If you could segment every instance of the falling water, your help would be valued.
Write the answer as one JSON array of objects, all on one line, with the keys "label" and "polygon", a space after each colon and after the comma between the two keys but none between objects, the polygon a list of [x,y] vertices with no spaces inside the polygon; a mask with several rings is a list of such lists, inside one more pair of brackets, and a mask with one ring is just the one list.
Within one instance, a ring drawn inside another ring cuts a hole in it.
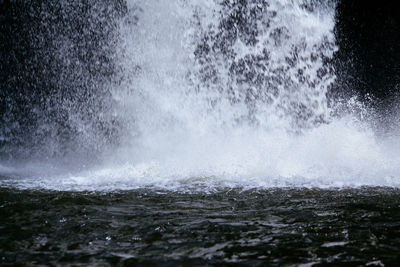
[{"label": "falling water", "polygon": [[[138,1],[128,1],[126,14],[117,20],[115,50],[112,58],[116,70],[107,86],[108,94],[102,95],[110,106],[100,115],[118,126],[118,134],[108,137],[116,139],[113,147],[99,142],[100,149],[95,150],[97,162],[88,166],[83,162],[71,168],[49,162],[25,161],[23,165],[0,165],[3,185],[32,188],[38,187],[60,190],[105,190],[149,187],[175,189],[212,189],[220,187],[334,187],[372,185],[397,187],[400,183],[398,177],[400,159],[394,138],[378,138],[369,122],[364,121],[368,111],[354,98],[342,102],[326,97],[336,79],[332,59],[337,48],[333,31],[335,24],[335,5],[333,1],[244,1],[236,0],[216,1],[212,0],[202,1]],[[86,138],[79,140],[78,147],[98,139],[92,128],[78,127]],[[68,109],[71,118],[80,117],[80,110]],[[76,125],[85,126],[88,121],[75,121]]]}]

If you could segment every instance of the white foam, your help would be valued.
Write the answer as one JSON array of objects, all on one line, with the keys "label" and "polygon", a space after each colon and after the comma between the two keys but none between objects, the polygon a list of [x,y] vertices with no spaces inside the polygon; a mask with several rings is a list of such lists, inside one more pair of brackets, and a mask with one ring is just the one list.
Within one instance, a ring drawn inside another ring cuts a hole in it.
[{"label": "white foam", "polygon": [[157,142],[163,143],[167,140],[153,140],[155,146],[141,147],[137,152],[141,155],[141,149],[147,150],[147,157],[141,161],[131,161],[127,155],[121,152],[113,159],[89,170],[75,172],[46,175],[46,169],[29,176],[26,171],[21,178],[4,180],[0,183],[26,188],[36,187],[57,190],[101,190],[132,189],[148,187],[175,190],[206,188],[210,190],[221,187],[265,188],[278,187],[319,187],[323,188],[334,187],[383,186],[400,187],[399,171],[400,159],[397,146],[390,149],[390,144],[380,141],[369,130],[361,129],[347,118],[318,127],[298,137],[283,132],[267,133],[249,129],[230,134],[197,136],[187,140],[169,140],[169,146],[164,145],[158,146]]}]

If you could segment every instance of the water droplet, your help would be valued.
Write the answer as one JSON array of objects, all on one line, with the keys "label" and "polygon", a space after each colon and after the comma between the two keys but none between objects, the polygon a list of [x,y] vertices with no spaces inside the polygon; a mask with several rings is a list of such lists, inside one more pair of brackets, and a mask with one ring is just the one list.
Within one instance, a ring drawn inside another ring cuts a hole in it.
[{"label": "water droplet", "polygon": [[132,240],[137,241],[143,240],[138,236],[134,236],[133,235]]}]

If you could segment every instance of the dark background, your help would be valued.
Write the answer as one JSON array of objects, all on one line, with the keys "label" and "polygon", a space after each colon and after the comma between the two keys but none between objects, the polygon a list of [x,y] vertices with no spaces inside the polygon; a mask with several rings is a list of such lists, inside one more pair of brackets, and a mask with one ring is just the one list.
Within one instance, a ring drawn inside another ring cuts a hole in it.
[{"label": "dark background", "polygon": [[[348,95],[357,95],[377,110],[381,120],[385,123],[390,123],[384,119],[388,118],[390,114],[396,112],[395,108],[399,97],[398,96],[400,89],[400,14],[395,1],[383,0],[379,1],[351,0],[342,0],[338,2],[336,17],[336,27],[335,32],[339,49],[335,57],[335,67],[338,78],[334,93]],[[373,99],[371,103],[368,99]]]}]

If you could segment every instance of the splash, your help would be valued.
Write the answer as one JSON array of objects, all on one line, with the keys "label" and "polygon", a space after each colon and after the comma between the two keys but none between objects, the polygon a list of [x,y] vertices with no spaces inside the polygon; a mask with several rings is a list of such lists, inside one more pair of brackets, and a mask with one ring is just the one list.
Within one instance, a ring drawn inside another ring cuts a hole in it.
[{"label": "splash", "polygon": [[[47,188],[58,190],[109,190],[147,187],[177,189],[211,189],[221,187],[261,187],[304,186],[308,187],[379,186],[400,186],[400,181],[397,177],[400,160],[391,139],[379,140],[368,124],[362,122],[353,114],[335,115],[344,105],[328,105],[327,92],[336,78],[330,60],[337,49],[333,33],[335,4],[312,1],[158,1],[128,1],[128,12],[119,25],[119,43],[115,60],[119,70],[114,78],[116,82],[111,91],[114,105],[113,110],[118,118],[121,135],[118,148],[104,152],[98,166],[73,170],[57,169],[53,172],[48,171],[50,166],[26,166],[18,171],[5,167],[0,171],[7,177],[0,182],[4,185]],[[351,108],[360,104],[355,102],[345,104]],[[360,105],[359,110],[366,110]]]}]

